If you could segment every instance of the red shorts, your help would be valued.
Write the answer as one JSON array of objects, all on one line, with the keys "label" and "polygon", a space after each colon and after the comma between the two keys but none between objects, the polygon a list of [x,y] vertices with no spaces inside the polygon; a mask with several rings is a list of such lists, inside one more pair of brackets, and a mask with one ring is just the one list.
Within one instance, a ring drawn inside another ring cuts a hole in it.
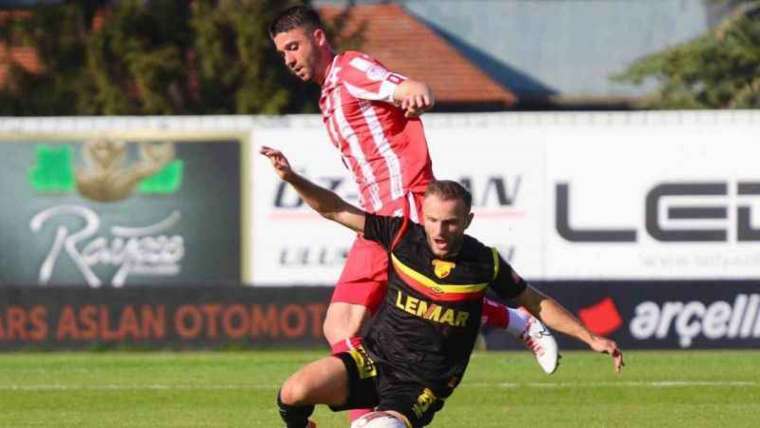
[{"label": "red shorts", "polygon": [[[379,243],[367,240],[362,237],[358,236],[348,254],[343,270],[334,290],[331,301],[355,304],[366,306],[373,314],[381,303],[386,292],[388,272],[388,257],[387,250]],[[409,214],[411,219],[418,223],[421,217],[423,193],[414,193],[408,198],[398,200],[397,204],[385,207],[379,214],[384,215],[399,215],[405,204],[409,206]],[[415,205],[411,206],[412,198]]]}]

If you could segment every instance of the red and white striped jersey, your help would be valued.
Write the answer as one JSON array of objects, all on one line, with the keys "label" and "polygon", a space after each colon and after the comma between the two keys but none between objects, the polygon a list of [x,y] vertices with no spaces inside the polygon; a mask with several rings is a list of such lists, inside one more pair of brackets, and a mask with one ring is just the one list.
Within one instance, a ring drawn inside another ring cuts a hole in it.
[{"label": "red and white striped jersey", "polygon": [[422,124],[419,118],[407,119],[403,111],[393,104],[393,93],[397,86],[407,78],[389,71],[380,63],[364,53],[348,51],[336,56],[328,70],[323,84],[319,103],[323,119],[333,144],[339,149],[345,165],[351,170],[360,191],[363,208],[369,212],[384,215],[398,215],[408,194],[424,192],[427,185],[433,178],[432,167]]}]

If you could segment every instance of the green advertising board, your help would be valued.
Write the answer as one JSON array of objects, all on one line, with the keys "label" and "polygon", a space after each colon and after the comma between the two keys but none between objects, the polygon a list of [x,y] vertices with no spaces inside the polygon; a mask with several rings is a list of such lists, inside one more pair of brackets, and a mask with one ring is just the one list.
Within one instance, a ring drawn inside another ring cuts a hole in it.
[{"label": "green advertising board", "polygon": [[101,137],[91,139],[65,140],[45,139],[18,141],[7,139],[0,142],[0,285],[120,287],[132,284],[149,285],[201,285],[207,283],[239,283],[241,278],[241,145],[239,140],[167,140],[133,141]]}]

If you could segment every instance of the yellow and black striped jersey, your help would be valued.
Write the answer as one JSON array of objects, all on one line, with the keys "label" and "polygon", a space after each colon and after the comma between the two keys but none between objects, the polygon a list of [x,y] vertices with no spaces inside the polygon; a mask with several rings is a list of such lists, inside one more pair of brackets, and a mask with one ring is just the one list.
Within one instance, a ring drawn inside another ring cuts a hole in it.
[{"label": "yellow and black striped jersey", "polygon": [[364,238],[378,242],[388,250],[389,264],[387,293],[383,304],[375,315],[364,339],[371,356],[380,367],[399,379],[420,382],[435,388],[434,393],[440,397],[448,396],[461,379],[467,366],[481,323],[482,299],[489,288],[502,298],[513,298],[525,290],[526,284],[503,259],[496,250],[467,235],[458,254],[450,260],[439,260],[430,250],[423,227],[398,217],[387,217],[368,214],[365,221]]}]

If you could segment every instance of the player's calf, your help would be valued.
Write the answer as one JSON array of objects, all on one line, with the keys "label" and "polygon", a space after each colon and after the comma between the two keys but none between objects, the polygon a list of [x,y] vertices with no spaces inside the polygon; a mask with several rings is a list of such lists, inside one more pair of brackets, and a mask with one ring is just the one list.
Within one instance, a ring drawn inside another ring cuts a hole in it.
[{"label": "player's calf", "polygon": [[304,428],[315,427],[314,423],[308,419],[314,411],[314,405],[301,405],[289,404],[285,401],[292,401],[287,398],[284,402],[282,395],[282,390],[278,391],[277,402],[279,413],[287,428]]},{"label": "player's calf", "polygon": [[295,428],[314,427],[313,422],[309,422],[309,417],[313,412],[315,404],[326,404],[332,406],[340,405],[346,402],[348,395],[348,374],[342,359],[330,356],[310,363],[300,369],[286,380],[278,393],[277,404],[281,417],[288,428]]}]

